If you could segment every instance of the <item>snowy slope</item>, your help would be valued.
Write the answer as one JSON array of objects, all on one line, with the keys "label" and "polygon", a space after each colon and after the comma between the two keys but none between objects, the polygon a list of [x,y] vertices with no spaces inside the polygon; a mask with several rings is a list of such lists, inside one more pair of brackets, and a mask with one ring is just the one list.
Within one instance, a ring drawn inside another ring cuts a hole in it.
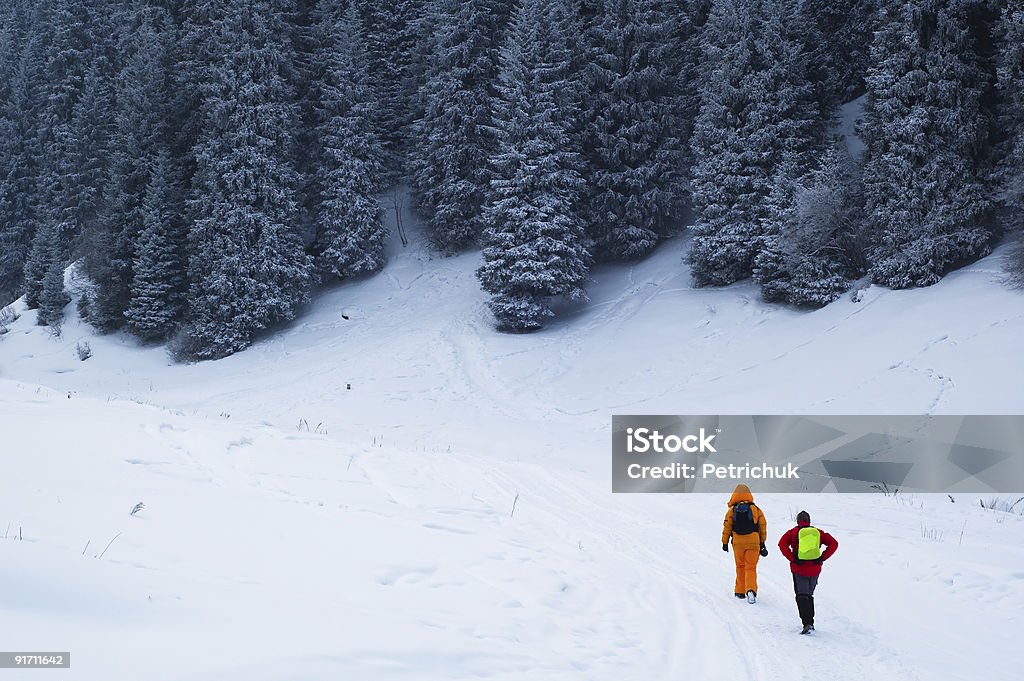
[{"label": "snowy slope", "polygon": [[[11,528],[0,544],[0,572],[5,589],[0,632],[5,649],[71,649],[75,679],[551,679],[692,678],[703,679],[948,679],[1013,678],[1021,660],[1013,658],[1024,599],[1024,518],[942,499],[869,496],[769,497],[761,499],[773,537],[788,527],[798,507],[807,506],[842,542],[818,589],[819,633],[813,641],[799,637],[786,566],[774,547],[761,569],[760,602],[752,607],[731,597],[731,558],[717,548],[724,499],[707,496],[611,496],[605,480],[541,464],[509,461],[487,453],[395,448],[181,414],[136,404],[76,396],[5,381],[0,396],[8,437],[0,523]],[[128,511],[139,500],[147,507],[132,518]]]},{"label": "snowy slope", "polygon": [[[543,333],[513,337],[494,332],[473,273],[479,254],[436,260],[417,239],[407,249],[394,244],[392,262],[380,276],[327,290],[301,319],[236,357],[194,366],[171,366],[161,348],[144,348],[120,335],[98,337],[71,315],[60,339],[52,339],[27,310],[0,341],[0,418],[4,479],[0,501],[0,640],[4,649],[72,650],[74,679],[620,679],[625,678],[774,679],[1013,679],[1022,660],[1014,652],[1024,604],[1024,518],[979,509],[976,499],[822,495],[760,498],[776,540],[804,505],[842,544],[819,590],[819,634],[812,642],[798,636],[787,568],[774,547],[761,570],[761,601],[752,607],[731,598],[732,559],[718,547],[725,498],[610,494],[608,439],[612,413],[1021,413],[1024,405],[1012,363],[1024,342],[1024,294],[1001,286],[1000,252],[926,290],[895,292],[877,288],[811,313],[764,305],[751,285],[695,291],[681,262],[685,241],[672,240],[641,264],[600,269],[593,279],[590,304],[569,310]],[[80,363],[74,345],[89,341],[95,356]]]}]

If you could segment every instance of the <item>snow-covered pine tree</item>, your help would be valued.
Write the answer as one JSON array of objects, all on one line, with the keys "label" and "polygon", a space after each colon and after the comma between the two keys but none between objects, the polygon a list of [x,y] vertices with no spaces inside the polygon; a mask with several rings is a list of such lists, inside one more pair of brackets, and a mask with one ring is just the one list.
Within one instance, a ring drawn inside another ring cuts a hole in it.
[{"label": "snow-covered pine tree", "polygon": [[401,2],[379,2],[375,0],[352,0],[360,16],[360,33],[368,69],[371,74],[375,95],[382,117],[377,122],[377,133],[383,142],[391,162],[396,163],[401,145],[401,124],[403,103],[401,97],[401,67],[398,47],[403,21]]},{"label": "snow-covered pine tree", "polygon": [[492,118],[492,107],[498,70],[498,55],[502,33],[507,22],[508,3],[503,0],[439,0],[434,10],[443,17],[437,24],[436,46],[429,59],[424,87],[420,94],[424,116],[414,123],[411,150],[411,164],[419,209],[424,213],[434,245],[443,252],[456,252],[476,242],[484,230],[483,205],[489,190],[490,172],[487,161],[497,151]]},{"label": "snow-covered pine tree", "polygon": [[170,47],[171,75],[171,90],[169,104],[172,131],[172,160],[180,165],[182,180],[186,189],[191,186],[196,169],[196,162],[194,154],[205,120],[203,105],[204,94],[197,84],[206,80],[217,52],[217,39],[216,30],[225,8],[219,4],[215,5],[204,0],[181,0],[175,34],[176,41]]},{"label": "snow-covered pine tree", "polygon": [[25,267],[26,293],[26,303],[31,308],[38,308],[38,324],[43,325],[58,325],[63,317],[63,309],[70,299],[64,287],[64,271],[69,263],[69,248],[68,243],[73,232],[73,226],[66,222],[46,222],[41,224],[35,234]]},{"label": "snow-covered pine tree", "polygon": [[[44,88],[43,37],[38,6],[24,1],[5,8],[5,19],[9,28],[5,60],[5,81],[0,99],[0,163],[0,296],[11,301],[23,291],[23,274],[39,220],[37,215],[45,205],[39,184],[43,152],[40,142],[40,130]],[[39,298],[37,287],[33,299]]]},{"label": "snow-covered pine tree", "polygon": [[693,198],[697,214],[694,239],[689,258],[697,285],[726,285],[752,275],[755,258],[764,246],[765,234],[773,229],[780,203],[779,188],[792,179],[780,177],[780,170],[801,174],[819,143],[822,125],[806,73],[806,54],[801,36],[802,24],[795,1],[727,0],[714,4],[703,31],[705,79],[702,83],[700,107],[691,142],[695,161],[693,169]]},{"label": "snow-covered pine tree", "polygon": [[[41,222],[59,222],[68,221],[73,229],[76,225],[70,213],[75,208],[72,194],[76,188],[74,175],[75,167],[72,158],[75,132],[72,128],[76,105],[82,93],[84,81],[89,68],[89,25],[87,4],[70,0],[44,0],[39,19],[42,32],[41,40],[44,46],[42,89],[37,95],[42,97],[39,115],[40,146],[44,154],[38,180],[42,195],[42,204],[38,217]],[[72,237],[77,238],[79,234],[72,232]]]},{"label": "snow-covered pine tree", "polygon": [[286,76],[294,56],[286,14],[290,3],[280,0],[227,0],[222,11],[206,15],[213,41],[208,46],[211,60],[201,72],[202,124],[195,150],[196,172],[192,184],[189,277],[187,326],[176,350],[181,356],[202,359],[220,358],[246,348],[258,333],[273,324],[292,319],[308,297],[312,267],[294,223],[298,175],[292,164],[292,142],[297,116],[292,89]]},{"label": "snow-covered pine tree", "polygon": [[186,233],[177,212],[177,193],[174,178],[174,169],[167,151],[159,154],[148,174],[149,178],[141,208],[142,218],[141,231],[133,241],[135,253],[131,271],[130,299],[124,314],[128,330],[145,341],[161,341],[167,339],[176,329],[182,318],[185,298]]},{"label": "snow-covered pine tree", "polygon": [[105,188],[111,154],[111,137],[116,116],[110,80],[103,63],[90,63],[83,80],[81,93],[74,106],[64,143],[62,168],[60,176],[61,216],[70,223],[77,238],[84,241],[94,240],[94,235],[103,231],[101,224],[105,218],[106,196]]},{"label": "snow-covered pine tree", "polygon": [[358,16],[354,8],[340,11],[332,0],[321,0],[317,9],[318,47],[314,55],[317,78],[312,90],[317,93],[315,104],[317,159],[313,183],[317,199],[317,231],[313,249],[320,274],[338,277],[351,277],[379,270],[385,263],[385,245],[387,234],[383,224],[383,208],[376,196],[384,173],[382,148],[372,125],[378,113],[363,56]]},{"label": "snow-covered pine tree", "polygon": [[967,20],[967,3],[956,0],[929,0],[886,8],[872,48],[873,65],[867,78],[868,97],[861,132],[866,144],[864,186],[867,217],[872,229],[871,272],[876,282],[897,288],[932,285],[947,271],[989,253],[991,243],[990,194],[983,181],[987,126],[979,103],[988,76],[979,66]]},{"label": "snow-covered pine tree", "polygon": [[810,53],[810,79],[814,82],[822,109],[827,113],[834,110],[836,106],[860,95],[864,90],[864,78],[869,66],[869,52],[875,25],[875,18],[880,0],[803,0],[799,9],[806,20],[807,32],[805,42]]},{"label": "snow-covered pine tree", "polygon": [[[405,35],[403,39],[408,55],[408,64],[405,76],[405,97],[409,103],[406,146],[407,157],[405,161],[407,165],[413,160],[416,140],[416,122],[424,117],[425,107],[425,86],[431,74],[433,56],[437,51],[443,32],[441,28],[447,26],[446,4],[447,0],[410,0],[409,20],[405,26]],[[403,180],[411,181],[412,168],[406,167]]]},{"label": "snow-covered pine tree", "polygon": [[587,115],[584,143],[588,158],[587,176],[589,193],[585,206],[596,258],[633,260],[647,255],[676,218],[682,203],[685,156],[682,142],[684,103],[679,76],[684,63],[680,46],[675,41],[679,37],[678,16],[660,0],[606,0],[591,30],[587,75],[590,82],[586,105]]},{"label": "snow-covered pine tree", "polygon": [[1001,145],[997,179],[999,183],[1000,199],[1006,211],[1010,229],[1017,230],[1024,228],[1024,2],[1016,1],[1004,7],[998,32],[1000,45],[998,63],[1000,129],[1005,137]]},{"label": "snow-covered pine tree", "polygon": [[755,257],[752,275],[769,299],[773,298],[773,277],[780,273],[775,264],[776,253],[780,250],[779,240],[786,230],[795,210],[795,195],[800,186],[800,179],[812,173],[824,141],[825,123],[832,111],[819,99],[820,91],[810,77],[810,48],[806,38],[807,32],[813,35],[814,31],[800,15],[800,2],[770,2],[756,42],[765,67],[762,77],[758,116],[773,123],[774,145],[767,141],[775,160],[771,190],[760,202],[760,238]]},{"label": "snow-covered pine tree", "polygon": [[65,306],[70,302],[70,297],[65,289],[64,278],[65,269],[68,263],[65,254],[67,250],[61,243],[75,229],[68,223],[50,224],[43,227],[40,232],[43,236],[43,257],[45,265],[42,276],[38,302],[37,324],[59,328],[63,318]]},{"label": "snow-covered pine tree", "polygon": [[17,70],[20,37],[15,18],[17,2],[0,7],[0,306],[13,299],[17,283],[10,275],[18,268],[11,268],[12,255],[6,252],[18,240],[8,225],[12,218],[12,208],[15,201],[9,179],[18,162],[18,144],[16,123],[7,104],[11,98],[11,88],[14,74]]},{"label": "snow-covered pine tree", "polygon": [[121,15],[128,26],[118,50],[123,64],[118,72],[107,178],[101,224],[86,234],[84,253],[84,270],[96,284],[89,306],[89,320],[100,329],[108,331],[120,328],[125,322],[125,312],[132,298],[133,263],[137,256],[136,240],[143,228],[145,213],[143,207],[147,185],[169,138],[167,101],[169,68],[168,51],[172,28],[170,17],[162,9],[142,7]]},{"label": "snow-covered pine tree", "polygon": [[757,23],[753,3],[736,0],[724,0],[714,4],[702,32],[703,54],[701,62],[705,76],[700,85],[700,103],[691,140],[694,163],[692,170],[693,201],[698,217],[693,229],[695,235],[689,257],[695,281],[700,285],[727,284],[750,276],[759,230],[756,208],[758,200],[770,191],[770,179],[767,173],[747,167],[758,160],[756,151],[748,148],[749,127],[746,112],[752,108],[756,57],[753,41]]},{"label": "snow-covered pine tree", "polygon": [[[89,33],[89,4],[62,0],[46,0],[39,6],[34,23],[39,49],[35,85],[32,90],[35,139],[32,146],[41,153],[36,163],[32,204],[32,218],[35,232],[24,270],[24,284],[26,300],[30,307],[46,308],[39,318],[41,323],[58,324],[66,302],[63,287],[63,270],[70,262],[74,243],[79,237],[79,172],[77,155],[83,148],[77,145],[87,130],[85,105],[78,107],[90,68]],[[91,79],[89,89],[95,93],[101,85],[98,77]]]},{"label": "snow-covered pine tree", "polygon": [[492,197],[487,205],[484,262],[477,274],[485,290],[493,295],[489,305],[502,329],[513,331],[535,331],[552,315],[551,300],[557,296],[583,300],[590,259],[577,206],[583,188],[578,151],[575,147],[573,103],[578,80],[572,76],[577,58],[578,16],[567,0],[524,0],[516,9],[501,57],[501,70],[495,116],[500,151],[493,159]]},{"label": "snow-covered pine tree", "polygon": [[1017,240],[1007,264],[1011,273],[1020,284],[1024,285],[1024,2],[1013,0],[1003,10],[998,30],[999,44],[999,54],[997,62],[1000,103],[999,127],[1005,136],[1000,149],[996,178],[1006,228]]},{"label": "snow-covered pine tree", "polygon": [[49,244],[53,237],[52,230],[47,228],[47,223],[42,223],[42,225],[34,230],[30,247],[27,253],[23,269],[24,293],[26,306],[30,309],[38,308],[43,289],[43,279],[49,264],[51,250]]},{"label": "snow-covered pine tree", "polygon": [[18,44],[25,28],[18,26],[18,14],[21,7],[21,0],[14,0],[0,6],[0,95],[7,96],[12,75],[15,69],[15,65],[17,60]]},{"label": "snow-covered pine tree", "polygon": [[113,115],[113,97],[110,86],[110,79],[101,63],[89,68],[83,81],[83,90],[75,106],[71,127],[73,138],[69,151],[74,172],[69,176],[73,183],[68,190],[68,201],[78,234],[95,227],[104,203],[104,182],[106,175]]},{"label": "snow-covered pine tree", "polygon": [[711,0],[673,0],[667,5],[676,11],[677,17],[676,25],[679,32],[675,41],[679,47],[681,59],[679,81],[682,109],[679,134],[682,144],[682,150],[686,180],[687,201],[689,200],[691,169],[693,158],[691,142],[695,122],[700,106],[700,84],[704,78],[702,41],[704,28],[711,9]]},{"label": "snow-covered pine tree", "polygon": [[361,41],[364,51],[364,57],[377,104],[376,134],[381,141],[385,155],[387,172],[398,176],[409,130],[411,103],[409,97],[408,80],[415,52],[410,25],[422,7],[422,0],[393,0],[387,3],[376,0],[351,0],[358,10],[361,27]]}]

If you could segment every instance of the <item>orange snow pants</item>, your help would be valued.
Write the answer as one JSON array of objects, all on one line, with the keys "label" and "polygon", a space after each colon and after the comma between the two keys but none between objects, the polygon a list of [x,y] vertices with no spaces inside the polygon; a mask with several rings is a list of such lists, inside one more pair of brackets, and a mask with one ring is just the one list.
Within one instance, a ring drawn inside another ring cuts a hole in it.
[{"label": "orange snow pants", "polygon": [[736,568],[735,593],[745,594],[749,589],[757,593],[757,578],[756,571],[759,558],[760,544],[759,534],[755,532],[747,535],[732,534],[732,544]]}]

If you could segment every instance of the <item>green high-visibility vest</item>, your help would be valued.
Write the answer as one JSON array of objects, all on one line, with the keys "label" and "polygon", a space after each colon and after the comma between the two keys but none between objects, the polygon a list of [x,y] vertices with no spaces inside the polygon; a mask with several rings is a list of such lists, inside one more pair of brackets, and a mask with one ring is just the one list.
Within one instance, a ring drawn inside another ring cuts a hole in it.
[{"label": "green high-visibility vest", "polygon": [[801,560],[815,560],[821,557],[821,533],[817,528],[811,527],[803,527],[798,532],[798,537],[797,558]]}]

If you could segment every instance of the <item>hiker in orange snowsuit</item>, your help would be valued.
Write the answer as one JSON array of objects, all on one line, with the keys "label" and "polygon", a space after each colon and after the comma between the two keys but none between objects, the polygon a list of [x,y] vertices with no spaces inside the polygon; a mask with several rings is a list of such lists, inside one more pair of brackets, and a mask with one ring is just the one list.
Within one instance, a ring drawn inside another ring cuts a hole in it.
[{"label": "hiker in orange snowsuit", "polygon": [[749,488],[744,484],[738,484],[728,502],[729,508],[724,518],[722,540],[722,550],[728,552],[730,537],[732,541],[736,570],[734,595],[738,598],[746,597],[749,603],[756,602],[757,586],[756,570],[759,556],[767,556],[766,541],[766,521],[763,513],[755,504]]}]

